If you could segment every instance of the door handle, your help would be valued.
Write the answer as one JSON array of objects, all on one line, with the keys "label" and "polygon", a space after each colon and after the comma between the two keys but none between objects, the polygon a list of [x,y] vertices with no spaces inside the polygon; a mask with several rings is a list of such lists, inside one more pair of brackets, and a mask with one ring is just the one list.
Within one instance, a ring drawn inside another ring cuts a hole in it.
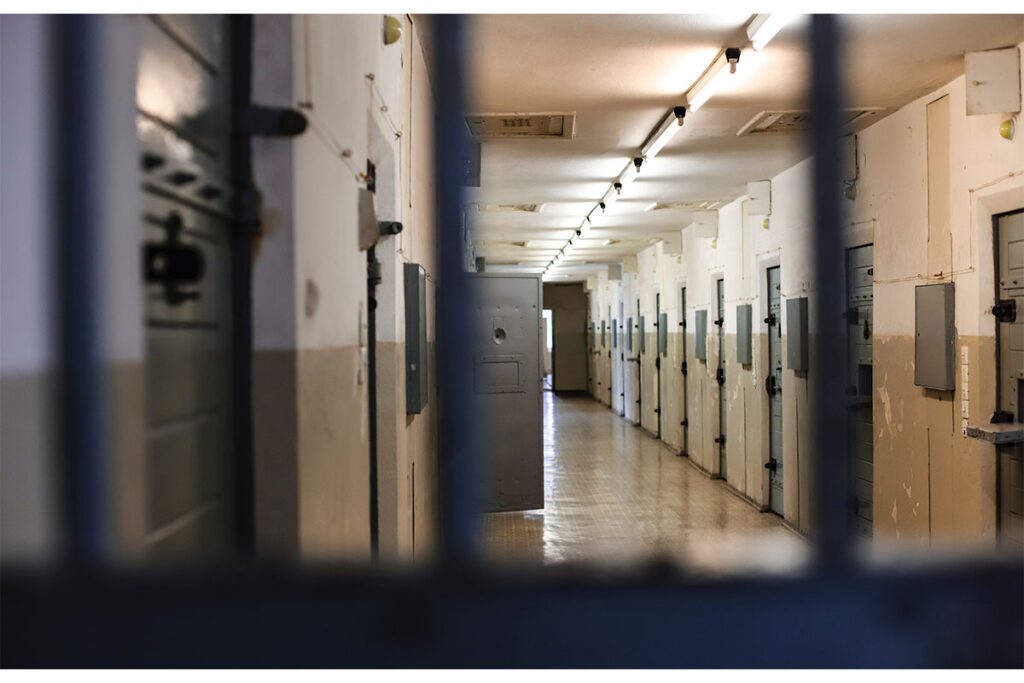
[{"label": "door handle", "polygon": [[193,284],[202,280],[205,272],[205,261],[203,253],[198,247],[181,242],[181,237],[184,227],[181,215],[173,211],[160,224],[165,232],[165,239],[161,242],[146,242],[144,246],[144,276],[147,283],[158,284],[162,287],[164,301],[171,306],[177,306],[188,301],[198,300],[201,293],[197,290],[183,290],[182,286]]},{"label": "door handle", "polygon": [[769,326],[773,326],[777,323],[777,318],[775,313],[771,313],[764,319],[764,323]]},{"label": "door handle", "polygon": [[719,444],[724,445],[726,441],[726,439],[724,435],[714,438],[714,443],[718,443]]},{"label": "door handle", "polygon": [[765,383],[765,388],[766,392],[769,396],[773,396],[781,391],[781,390],[778,386],[776,378],[774,374],[766,376]]}]

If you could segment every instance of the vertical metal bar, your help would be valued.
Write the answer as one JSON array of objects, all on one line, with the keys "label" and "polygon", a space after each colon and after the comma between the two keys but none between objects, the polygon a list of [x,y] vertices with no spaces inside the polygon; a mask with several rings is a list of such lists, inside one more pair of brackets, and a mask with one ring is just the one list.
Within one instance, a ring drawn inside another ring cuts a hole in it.
[{"label": "vertical metal bar", "polygon": [[104,453],[106,417],[102,361],[100,357],[99,303],[101,296],[98,262],[102,233],[99,183],[103,176],[95,167],[101,157],[100,118],[104,104],[100,54],[103,16],[69,15],[53,18],[54,50],[54,142],[54,227],[58,285],[56,305],[60,371],[57,422],[60,430],[59,451],[64,559],[76,564],[94,564],[102,558],[104,535]]},{"label": "vertical metal bar", "polygon": [[840,157],[840,109],[842,105],[842,39],[837,20],[833,15],[814,15],[811,35],[812,89],[811,98],[812,124],[814,228],[812,232],[817,296],[813,297],[814,324],[813,349],[815,361],[812,377],[812,395],[816,397],[813,423],[814,483],[812,508],[815,513],[812,525],[818,567],[825,570],[839,570],[849,564],[851,549],[849,510],[847,416],[843,398],[846,394],[846,344],[840,313],[843,309],[844,294]]},{"label": "vertical metal bar", "polygon": [[380,262],[376,259],[375,248],[371,246],[367,251],[367,298],[368,320],[367,326],[368,364],[368,398],[369,408],[368,412],[369,442],[369,495],[370,541],[371,560],[375,562],[379,559],[379,498],[378,452],[377,355],[377,286],[380,282]]},{"label": "vertical metal bar", "polygon": [[251,138],[243,123],[244,116],[251,102],[253,19],[251,15],[230,15],[228,20],[231,49],[231,118],[232,132],[231,171],[235,228],[232,235],[231,252],[232,312],[233,441],[235,456],[235,500],[238,549],[243,556],[253,555],[255,551],[255,498],[253,446],[252,381],[252,241],[260,232],[259,206],[260,200],[253,176]]},{"label": "vertical metal bar", "polygon": [[437,298],[437,363],[440,400],[439,439],[441,550],[442,559],[451,562],[472,562],[477,555],[480,480],[479,451],[476,447],[478,421],[472,398],[472,378],[464,359],[464,344],[469,338],[473,299],[463,267],[462,216],[463,169],[468,150],[467,130],[464,118],[464,19],[456,15],[440,15],[435,18],[433,42],[435,51],[436,122],[434,136],[436,193],[436,228],[438,232],[440,276]]}]

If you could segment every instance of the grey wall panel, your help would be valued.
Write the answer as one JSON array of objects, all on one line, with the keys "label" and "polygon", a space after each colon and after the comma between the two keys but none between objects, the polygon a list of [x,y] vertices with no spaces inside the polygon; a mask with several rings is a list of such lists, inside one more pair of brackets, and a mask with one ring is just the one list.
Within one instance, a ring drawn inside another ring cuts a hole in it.
[{"label": "grey wall panel", "polygon": [[668,332],[667,313],[660,313],[658,321],[658,353],[663,356],[667,355],[667,334]]},{"label": "grey wall panel", "polygon": [[699,309],[694,311],[695,357],[700,360],[707,360],[707,309]]},{"label": "grey wall panel", "polygon": [[424,269],[418,264],[407,262],[404,266],[406,373],[406,392],[407,414],[419,414],[424,409],[428,401],[427,369],[428,365],[427,348],[426,278]]},{"label": "grey wall panel", "polygon": [[737,362],[743,365],[748,365],[752,363],[752,304],[742,304],[737,306],[737,322],[736,355]]},{"label": "grey wall panel", "polygon": [[786,351],[788,368],[800,372],[806,372],[808,368],[808,301],[806,297],[786,299],[786,330],[787,338]]},{"label": "grey wall panel", "polygon": [[955,356],[954,283],[929,284],[915,287],[915,385],[945,391],[955,390]]}]

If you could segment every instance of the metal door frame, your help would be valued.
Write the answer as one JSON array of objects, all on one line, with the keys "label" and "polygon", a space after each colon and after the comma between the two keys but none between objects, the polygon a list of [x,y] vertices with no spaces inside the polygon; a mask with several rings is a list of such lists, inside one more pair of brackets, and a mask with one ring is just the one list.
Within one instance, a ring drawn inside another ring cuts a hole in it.
[{"label": "metal door frame", "polygon": [[[777,345],[780,359],[782,358],[781,336],[782,326],[781,265],[779,258],[772,258],[763,264],[763,283],[766,289],[764,309],[766,313],[765,323],[767,330],[767,346],[766,350],[767,364],[765,376],[766,383],[769,373],[774,375],[775,371],[772,361],[772,348]],[[777,270],[779,274],[780,291],[779,296],[779,310],[774,325],[767,324],[768,317],[771,313],[771,287],[770,274],[772,270]],[[767,444],[768,461],[766,467],[774,460],[781,465],[784,457],[784,452],[778,454],[778,458],[773,458],[771,432],[772,428],[772,396],[768,396],[766,402],[767,425],[769,434],[766,440]],[[769,475],[767,479],[767,507],[769,511],[784,518],[785,508],[785,474],[783,474],[782,489],[782,512],[777,512],[772,508],[771,501],[772,481],[774,473],[769,467]],[[776,341],[771,341],[774,336]],[[777,379],[781,382],[781,377]]]},{"label": "metal door frame", "polygon": [[660,290],[655,290],[655,306],[654,327],[656,331],[654,347],[655,347],[655,376],[657,384],[656,407],[654,412],[657,418],[656,437],[662,439],[662,378],[660,338],[663,333],[667,335],[667,331],[661,330],[661,325]]},{"label": "metal door frame", "polygon": [[[719,477],[728,482],[727,473],[726,429],[727,413],[725,367],[725,273],[723,269],[712,274],[715,308],[717,315],[716,321],[717,333],[717,354],[716,381],[718,388],[717,412],[718,416],[718,436],[716,440],[719,448],[718,457]],[[718,377],[723,378],[720,383]]]},{"label": "metal door frame", "polygon": [[689,405],[687,390],[688,361],[687,356],[687,334],[686,299],[687,287],[685,282],[679,283],[680,291],[680,319],[679,326],[681,330],[681,363],[680,367],[681,377],[682,413],[680,424],[682,428],[681,445],[681,454],[688,457],[688,447],[689,427],[688,423]]}]

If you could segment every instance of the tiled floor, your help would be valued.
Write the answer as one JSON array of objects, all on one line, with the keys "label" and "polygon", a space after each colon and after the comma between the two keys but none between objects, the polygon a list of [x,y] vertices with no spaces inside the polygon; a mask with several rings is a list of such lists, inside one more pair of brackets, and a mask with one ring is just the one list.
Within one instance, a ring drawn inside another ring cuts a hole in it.
[{"label": "tiled floor", "polygon": [[729,491],[724,482],[711,480],[663,445],[592,399],[583,397],[563,398],[546,391],[544,403],[545,509],[487,515],[485,526],[489,556],[498,560],[555,563],[573,560],[615,565],[659,558],[714,572],[749,569],[789,570],[806,560],[807,544],[771,513],[762,513]]}]

